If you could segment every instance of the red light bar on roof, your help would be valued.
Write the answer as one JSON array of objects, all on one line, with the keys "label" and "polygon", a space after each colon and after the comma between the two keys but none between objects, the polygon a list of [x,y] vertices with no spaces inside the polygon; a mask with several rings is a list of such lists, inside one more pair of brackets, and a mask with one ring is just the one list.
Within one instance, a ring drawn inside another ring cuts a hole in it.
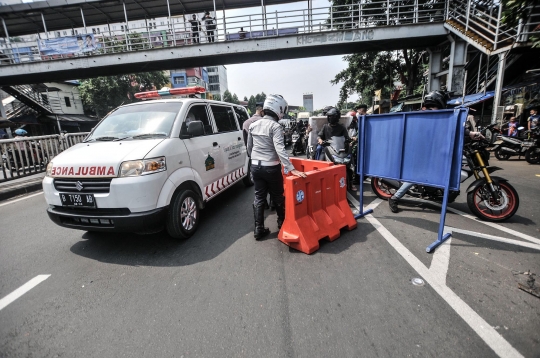
[{"label": "red light bar on roof", "polygon": [[163,96],[180,95],[200,94],[206,92],[205,88],[198,86],[193,87],[179,88],[166,89],[166,90],[151,91],[136,93],[134,97],[140,99],[159,98]]}]

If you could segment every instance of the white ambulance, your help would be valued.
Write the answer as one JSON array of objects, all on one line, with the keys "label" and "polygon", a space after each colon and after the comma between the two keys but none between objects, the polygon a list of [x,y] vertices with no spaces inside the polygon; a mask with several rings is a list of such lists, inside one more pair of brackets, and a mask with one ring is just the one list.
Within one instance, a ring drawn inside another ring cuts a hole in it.
[{"label": "white ambulance", "polygon": [[163,99],[132,104],[119,107],[102,120],[83,142],[72,147],[58,155],[49,163],[43,185],[48,215],[58,225],[69,228],[91,231],[136,232],[146,233],[158,231],[165,227],[170,235],[176,238],[187,238],[194,234],[200,220],[200,211],[208,201],[241,180],[247,186],[253,185],[249,175],[246,148],[242,138],[242,123],[250,117],[244,107],[228,103],[194,98],[180,99]]}]

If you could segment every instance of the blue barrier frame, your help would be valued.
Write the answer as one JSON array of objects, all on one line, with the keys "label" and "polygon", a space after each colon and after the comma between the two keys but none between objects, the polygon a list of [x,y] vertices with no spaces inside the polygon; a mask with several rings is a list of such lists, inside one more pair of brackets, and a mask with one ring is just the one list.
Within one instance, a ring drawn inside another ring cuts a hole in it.
[{"label": "blue barrier frame", "polygon": [[[468,108],[457,108],[449,110],[395,113],[379,115],[363,116],[359,122],[358,137],[358,151],[357,174],[363,179],[364,175],[409,182],[416,184],[439,188],[444,190],[443,200],[437,240],[426,248],[428,254],[450,237],[451,233],[443,234],[449,194],[450,190],[459,190],[464,136],[464,126],[468,112]],[[359,193],[360,212],[354,217],[357,219],[373,212],[372,208],[364,212],[363,199],[363,188]],[[389,139],[385,141],[380,136],[382,130],[388,123],[401,124],[400,126],[389,127]],[[425,131],[419,131],[411,130],[415,120],[425,126]],[[441,143],[440,147],[429,141],[430,136]],[[379,152],[373,152],[373,142],[380,148]],[[381,165],[383,159],[388,159],[390,166]],[[424,136],[429,139],[419,144],[420,136]],[[431,146],[433,150],[425,150]],[[367,130],[366,123],[370,126]]]}]

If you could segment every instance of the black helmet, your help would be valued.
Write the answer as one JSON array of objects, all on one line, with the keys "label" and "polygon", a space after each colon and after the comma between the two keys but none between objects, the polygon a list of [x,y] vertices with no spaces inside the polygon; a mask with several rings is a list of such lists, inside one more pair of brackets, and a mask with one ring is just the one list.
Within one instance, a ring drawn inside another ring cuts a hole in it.
[{"label": "black helmet", "polygon": [[341,112],[336,108],[334,107],[332,107],[328,109],[326,113],[328,122],[331,124],[335,124],[338,123],[341,116]]},{"label": "black helmet", "polygon": [[436,107],[439,109],[446,109],[446,104],[449,99],[449,96],[447,92],[439,91],[432,91],[425,96],[424,101],[424,106],[429,107]]},{"label": "black helmet", "polygon": [[327,115],[328,110],[334,107],[330,106],[327,106],[323,108],[322,113],[323,116]]}]

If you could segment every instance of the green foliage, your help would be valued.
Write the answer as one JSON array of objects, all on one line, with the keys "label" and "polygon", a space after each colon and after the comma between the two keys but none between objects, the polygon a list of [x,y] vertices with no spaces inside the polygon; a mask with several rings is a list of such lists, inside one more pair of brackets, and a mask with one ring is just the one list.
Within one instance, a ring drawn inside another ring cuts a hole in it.
[{"label": "green foliage", "polygon": [[250,112],[251,113],[255,113],[256,107],[256,101],[254,96],[252,94],[249,98],[248,103],[248,108]]},{"label": "green foliage", "polygon": [[139,101],[134,97],[134,93],[162,88],[165,84],[169,82],[169,78],[161,71],[150,72],[134,74],[93,78],[82,80],[79,87],[81,99],[86,110],[94,112],[100,117],[102,117],[115,108],[123,104]]},{"label": "green foliage", "polygon": [[403,91],[406,95],[410,95],[422,92],[423,71],[425,67],[424,61],[428,59],[424,51],[403,49],[405,50],[398,51],[368,52],[344,56],[344,60],[348,62],[348,67],[337,74],[331,83],[335,85],[342,83],[338,106],[342,107],[348,97],[354,93],[358,93],[362,99],[363,103],[371,106],[375,90],[382,89],[382,98],[389,98],[394,90],[393,81],[400,80],[404,87]]},{"label": "green foliage", "polygon": [[223,100],[221,98],[221,95],[219,94],[214,94],[213,96],[213,100],[219,101]]},{"label": "green foliage", "polygon": [[[514,28],[518,26],[521,20],[523,24],[527,23],[527,20],[531,14],[533,8],[538,1],[536,0],[502,0],[503,8],[502,16],[501,21],[508,26]],[[533,47],[540,47],[540,34],[538,35],[533,35],[528,39],[533,42]],[[540,29],[538,25],[535,30],[539,31]]]}]

